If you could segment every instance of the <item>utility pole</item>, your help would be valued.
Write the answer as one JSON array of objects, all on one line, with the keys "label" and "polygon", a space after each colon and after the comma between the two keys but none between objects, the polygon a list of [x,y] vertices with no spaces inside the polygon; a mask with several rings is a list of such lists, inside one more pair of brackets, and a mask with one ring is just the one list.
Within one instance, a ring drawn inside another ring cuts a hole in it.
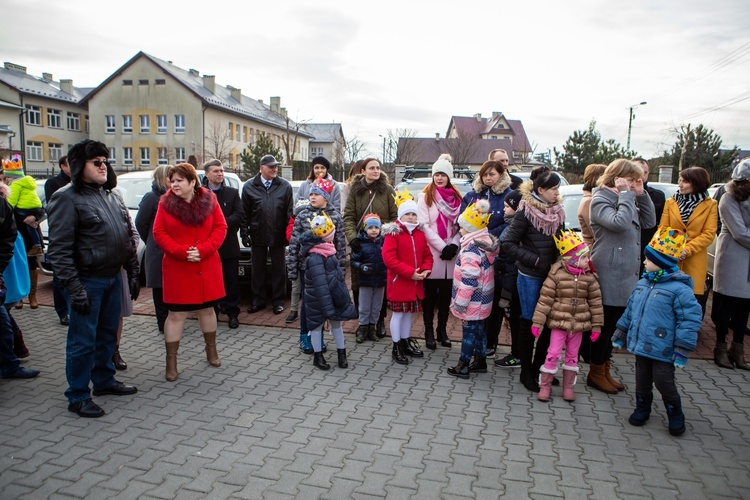
[{"label": "utility pole", "polygon": [[629,153],[630,149],[631,137],[632,126],[632,122],[634,118],[634,112],[633,114],[634,109],[640,106],[648,104],[644,101],[640,103],[630,106],[629,111],[629,122],[628,129],[627,144],[626,149]]}]

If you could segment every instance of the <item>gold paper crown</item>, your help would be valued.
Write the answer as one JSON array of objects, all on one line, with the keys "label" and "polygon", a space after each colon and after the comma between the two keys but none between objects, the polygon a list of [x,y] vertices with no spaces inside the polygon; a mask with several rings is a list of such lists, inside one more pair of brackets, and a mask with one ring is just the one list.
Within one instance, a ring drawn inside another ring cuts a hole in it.
[{"label": "gold paper crown", "polygon": [[20,155],[14,154],[11,160],[2,159],[3,170],[8,171],[22,171],[23,167]]},{"label": "gold paper crown", "polygon": [[395,200],[396,206],[398,207],[406,201],[414,201],[413,196],[409,193],[408,188],[404,187],[403,191],[398,191],[393,195]]},{"label": "gold paper crown", "polygon": [[564,256],[565,255],[572,250],[578,247],[584,243],[581,237],[576,233],[570,230],[562,231],[561,238],[558,239],[557,236],[553,235],[554,240],[557,248],[560,254]]},{"label": "gold paper crown", "polygon": [[648,246],[652,248],[656,251],[664,255],[674,259],[679,259],[686,242],[685,234],[680,230],[665,226],[659,226]]},{"label": "gold paper crown", "polygon": [[460,217],[474,228],[478,230],[484,229],[488,226],[491,216],[489,204],[486,200],[478,200],[468,206],[460,216]]},{"label": "gold paper crown", "polygon": [[311,231],[316,237],[323,238],[332,232],[335,228],[335,227],[331,219],[326,213],[316,216],[310,221]]}]

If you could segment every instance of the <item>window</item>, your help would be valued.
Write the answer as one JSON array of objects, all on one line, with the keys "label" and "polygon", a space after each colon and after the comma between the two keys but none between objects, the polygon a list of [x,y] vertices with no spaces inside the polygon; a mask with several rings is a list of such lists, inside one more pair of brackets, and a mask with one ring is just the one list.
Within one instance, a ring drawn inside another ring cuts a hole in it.
[{"label": "window", "polygon": [[246,143],[248,142],[248,128],[247,126],[243,126],[243,142]]},{"label": "window", "polygon": [[147,79],[139,79],[138,84],[141,85],[147,85],[149,84],[149,80]]},{"label": "window", "polygon": [[49,161],[58,161],[62,156],[62,149],[63,145],[61,144],[50,143],[48,147],[49,147]]},{"label": "window", "polygon": [[26,105],[26,124],[31,125],[40,126],[42,125],[41,118],[41,108],[38,106],[30,105]]},{"label": "window", "polygon": [[165,115],[157,115],[157,134],[166,134],[167,130],[167,116]]},{"label": "window", "polygon": [[145,166],[150,165],[150,148],[145,147],[141,147],[140,150],[140,164]]},{"label": "window", "polygon": [[85,131],[88,135],[89,131],[89,115],[85,115]]},{"label": "window", "polygon": [[130,147],[124,147],[123,150],[123,165],[131,165],[133,164],[132,155],[132,148]]},{"label": "window", "polygon": [[165,85],[165,79],[156,79],[155,81],[155,85]]},{"label": "window", "polygon": [[176,147],[175,150],[175,162],[178,163],[184,163],[185,161],[185,148],[183,147]]},{"label": "window", "polygon": [[61,111],[54,109],[47,109],[47,114],[48,122],[47,126],[50,128],[61,128]]},{"label": "window", "polygon": [[43,161],[43,157],[42,142],[37,142],[27,141],[26,152],[26,156],[28,161]]},{"label": "window", "polygon": [[111,165],[116,165],[116,148],[114,147],[108,149],[110,153],[109,156],[109,160]]},{"label": "window", "polygon": [[520,158],[520,153],[516,151],[513,151],[512,154],[513,158],[516,159]]},{"label": "window", "polygon": [[150,132],[150,116],[148,115],[140,115],[140,133],[143,134],[149,134]]},{"label": "window", "polygon": [[133,82],[131,79],[123,79],[122,82],[123,86],[132,86]]},{"label": "window", "polygon": [[235,131],[235,139],[236,141],[240,141],[240,125],[238,124],[236,124]]},{"label": "window", "polygon": [[116,132],[115,116],[113,115],[106,115],[105,118],[105,133],[111,134]]},{"label": "window", "polygon": [[80,131],[80,114],[77,113],[67,112],[67,129],[75,131]]},{"label": "window", "polygon": [[131,134],[132,132],[132,116],[130,115],[122,115],[123,121],[123,133],[127,134]]},{"label": "window", "polygon": [[165,147],[159,147],[158,150],[158,164],[160,165],[164,165],[168,164],[168,157],[167,148]]},{"label": "window", "polygon": [[185,115],[175,115],[175,133],[180,134],[184,134],[185,132]]},{"label": "window", "polygon": [[229,132],[228,136],[230,140],[234,137],[234,126],[232,122],[229,122]]}]

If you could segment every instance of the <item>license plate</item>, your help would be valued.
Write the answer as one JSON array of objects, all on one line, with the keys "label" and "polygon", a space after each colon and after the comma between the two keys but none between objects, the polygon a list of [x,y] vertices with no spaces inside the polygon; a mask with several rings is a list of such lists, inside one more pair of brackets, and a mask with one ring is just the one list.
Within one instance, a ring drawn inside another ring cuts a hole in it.
[{"label": "license plate", "polygon": [[243,266],[240,266],[238,270],[238,276],[244,276],[245,274],[245,270]]}]

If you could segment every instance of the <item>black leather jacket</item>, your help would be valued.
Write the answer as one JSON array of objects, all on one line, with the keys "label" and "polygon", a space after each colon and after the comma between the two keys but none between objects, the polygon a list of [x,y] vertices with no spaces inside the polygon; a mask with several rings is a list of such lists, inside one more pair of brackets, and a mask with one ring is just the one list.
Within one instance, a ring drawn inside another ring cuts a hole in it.
[{"label": "black leather jacket", "polygon": [[0,197],[0,274],[2,274],[12,258],[17,237],[17,231],[12,208],[8,203],[5,198]]},{"label": "black leather jacket", "polygon": [[263,184],[259,173],[252,179],[247,181],[243,188],[242,201],[245,219],[240,229],[240,233],[243,237],[248,234],[252,240],[252,244],[256,246],[283,247],[287,246],[286,237],[286,228],[293,211],[293,190],[288,181],[279,177],[274,178],[268,191]]}]

